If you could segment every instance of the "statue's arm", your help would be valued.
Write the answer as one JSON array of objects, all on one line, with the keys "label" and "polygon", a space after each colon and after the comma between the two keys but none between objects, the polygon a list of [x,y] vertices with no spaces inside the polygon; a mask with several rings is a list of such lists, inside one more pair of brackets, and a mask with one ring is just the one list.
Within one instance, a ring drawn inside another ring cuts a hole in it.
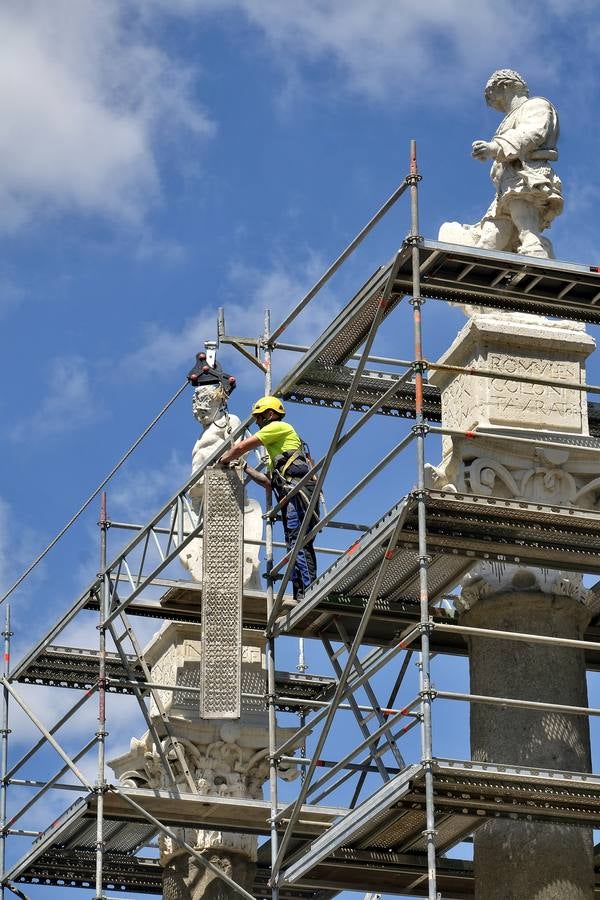
[{"label": "statue's arm", "polygon": [[531,98],[520,108],[516,125],[512,128],[501,131],[495,135],[494,140],[500,148],[499,156],[509,161],[517,159],[526,160],[531,151],[554,144],[553,136],[557,129],[557,118],[553,105],[543,98]]},{"label": "statue's arm", "polygon": [[498,144],[493,140],[489,142],[481,140],[475,140],[472,145],[472,156],[476,159],[483,161],[490,159],[496,158],[499,150]]}]

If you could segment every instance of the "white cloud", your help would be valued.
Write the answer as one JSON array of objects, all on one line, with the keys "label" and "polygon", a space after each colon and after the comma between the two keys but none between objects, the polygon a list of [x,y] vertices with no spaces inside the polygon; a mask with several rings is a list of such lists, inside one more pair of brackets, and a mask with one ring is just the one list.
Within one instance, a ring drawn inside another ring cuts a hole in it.
[{"label": "white cloud", "polygon": [[111,487],[110,496],[110,515],[118,513],[127,515],[128,521],[134,520],[137,524],[143,524],[168,500],[180,484],[184,482],[191,473],[191,460],[182,460],[174,449],[162,467],[137,468],[116,478]]},{"label": "white cloud", "polygon": [[[227,303],[227,334],[254,336],[262,335],[264,307],[271,309],[271,324],[274,329],[323,272],[327,266],[318,255],[308,252],[304,259],[296,260],[293,265],[282,259],[275,260],[269,269],[262,269],[240,262],[232,265],[228,276],[231,285],[244,296],[245,303]],[[216,338],[217,308],[204,310],[185,321],[181,330],[173,331],[155,323],[147,324],[140,346],[123,360],[120,372],[134,378],[142,372],[144,379],[153,374],[164,375],[178,370],[183,375],[191,368],[196,352],[203,349],[204,341]],[[310,341],[326,326],[337,311],[338,305],[332,293],[325,288],[311,303],[308,308],[291,327],[285,339],[303,342]]]},{"label": "white cloud", "polygon": [[23,419],[13,427],[10,433],[11,438],[16,441],[27,439],[33,436],[40,437],[63,433],[96,421],[101,413],[91,388],[89,364],[82,356],[57,357],[50,365],[47,381],[47,392],[36,409],[35,413]]},{"label": "white cloud", "polygon": [[[15,515],[15,511],[12,507],[4,498],[0,497],[0,597],[20,574],[23,569],[31,560],[37,548],[38,538],[33,529],[27,526]],[[24,592],[29,594],[32,588],[32,583],[43,578],[43,566],[39,566],[37,571],[24,586],[20,588],[17,596],[21,597]],[[4,622],[4,608],[0,606],[0,621]]]},{"label": "white cloud", "polygon": [[172,137],[183,127],[197,136],[210,135],[215,129],[206,115],[191,100],[192,73],[174,61],[153,42],[151,32],[135,13],[135,4],[126,0],[78,0],[74,3],[69,0],[7,0],[0,7],[0,30],[3,46],[0,63],[0,227],[14,230],[36,216],[70,211],[99,214],[135,224],[160,192],[153,142],[158,130]]},{"label": "white cloud", "polygon": [[[434,0],[419,4],[403,0],[391,3],[387,0],[302,0],[290,4],[276,0],[153,0],[155,7],[182,15],[242,14],[263,33],[285,69],[294,80],[294,64],[303,67],[322,62],[335,65],[329,81],[338,96],[350,90],[376,99],[417,100],[432,92],[456,102],[465,88],[471,89],[494,68],[514,64],[515,59],[526,60],[526,75],[549,74],[558,63],[550,60],[542,35],[554,17],[561,18],[566,10],[560,0],[553,0],[551,11],[539,0],[525,6],[517,0],[480,0],[476,4],[460,3],[455,0]],[[584,12],[592,12],[586,2]]]}]

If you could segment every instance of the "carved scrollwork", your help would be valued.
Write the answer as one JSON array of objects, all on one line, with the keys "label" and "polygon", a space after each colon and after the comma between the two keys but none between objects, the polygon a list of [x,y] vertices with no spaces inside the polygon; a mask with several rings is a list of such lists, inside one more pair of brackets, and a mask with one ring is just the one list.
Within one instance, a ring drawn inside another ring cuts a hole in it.
[{"label": "carved scrollwork", "polygon": [[489,456],[484,456],[473,460],[465,469],[465,473],[469,481],[473,493],[488,496],[493,495],[497,477],[501,480],[511,496],[517,497],[519,493],[519,486],[507,468],[499,461]]},{"label": "carved scrollwork", "polygon": [[570,473],[560,468],[553,468],[538,467],[528,470],[523,477],[521,483],[521,494],[524,499],[533,499],[548,503],[556,502],[562,505],[571,505],[577,492],[577,486],[574,478]]},{"label": "carved scrollwork", "polygon": [[593,505],[596,509],[598,506],[598,493],[600,493],[600,477],[597,477],[580,488],[575,494],[573,498],[573,506],[581,505],[581,501],[585,498],[591,497]]}]

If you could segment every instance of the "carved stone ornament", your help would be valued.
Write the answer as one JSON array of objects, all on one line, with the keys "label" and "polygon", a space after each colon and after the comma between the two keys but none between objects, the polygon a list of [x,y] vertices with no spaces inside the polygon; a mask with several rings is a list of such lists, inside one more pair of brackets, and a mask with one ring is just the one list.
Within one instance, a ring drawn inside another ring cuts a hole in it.
[{"label": "carved stone ornament", "polygon": [[[154,682],[181,685],[181,691],[160,691],[160,697],[170,721],[168,735],[154,703],[150,708],[150,715],[160,737],[163,752],[169,761],[178,789],[187,794],[190,790],[173,746],[173,738],[178,742],[192,777],[201,795],[253,799],[262,799],[262,787],[269,774],[267,717],[264,701],[251,698],[243,698],[242,717],[237,720],[208,720],[199,718],[198,693],[184,690],[199,685],[201,666],[201,641],[198,626],[180,623],[165,623],[144,652]],[[109,764],[122,784],[131,787],[169,790],[172,785],[151,735],[147,733],[139,739],[132,738],[129,752],[113,760]],[[172,829],[185,841],[200,852],[217,851],[240,854],[252,861],[256,859],[257,839],[252,835],[205,829]],[[254,631],[245,631],[242,658],[242,690],[246,693],[265,694],[265,670],[264,635]],[[168,865],[180,854],[186,853],[176,841],[162,835],[159,839],[161,865]],[[297,776],[297,767],[291,765],[280,769],[281,777],[291,780]],[[278,728],[277,742],[282,743],[294,734],[294,728]]]},{"label": "carved stone ornament", "polygon": [[[572,386],[585,383],[585,361],[596,345],[579,323],[551,322],[541,317],[508,315],[496,312],[474,313],[439,363],[463,368],[463,372],[434,371],[430,381],[441,389],[442,425],[458,433],[443,438],[443,457],[439,466],[426,466],[426,484],[432,489],[569,508],[600,510],[600,451],[589,445],[586,394]],[[499,563],[479,562],[464,579],[462,596],[456,607],[463,612],[479,600],[490,595],[533,591],[570,597],[587,607],[596,602],[578,574]],[[509,377],[546,379],[557,385],[514,380]],[[478,368],[490,375],[477,377]]]},{"label": "carved stone ornament", "polygon": [[[257,750],[243,746],[236,740],[239,736],[229,722],[221,728],[214,741],[202,743],[179,734],[177,740],[184,754],[185,760],[200,795],[236,798],[262,799],[262,786],[268,775],[268,748],[264,747]],[[171,786],[159,754],[150,737],[148,733],[140,739],[132,739],[129,753],[111,762],[112,767],[124,786],[168,790]],[[174,830],[178,836],[200,852],[217,849],[239,852],[252,860],[256,859],[257,841],[254,835],[205,829],[179,828]],[[163,738],[162,747],[176,776],[177,786],[186,794],[190,789],[180,768],[170,738]],[[160,835],[159,840],[161,865],[167,865],[176,855],[187,852],[168,836]]]},{"label": "carved stone ornament", "polygon": [[582,582],[582,576],[577,573],[523,566],[497,562],[481,561],[463,578],[460,597],[454,603],[459,614],[468,611],[480,600],[497,595],[539,593],[571,598],[588,611],[587,619],[591,618],[600,611],[600,597],[591,590],[586,589]]}]

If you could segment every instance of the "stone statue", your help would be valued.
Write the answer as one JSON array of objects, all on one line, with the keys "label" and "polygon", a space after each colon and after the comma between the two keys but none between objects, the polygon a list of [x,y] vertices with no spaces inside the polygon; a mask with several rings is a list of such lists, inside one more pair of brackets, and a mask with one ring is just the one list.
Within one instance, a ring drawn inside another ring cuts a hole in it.
[{"label": "stone statue", "polygon": [[456,222],[443,223],[438,238],[446,242],[466,244],[489,250],[514,252],[537,257],[554,258],[552,243],[541,234],[563,210],[562,185],[551,164],[559,157],[556,147],[559,135],[558,112],[549,101],[541,97],[530,98],[527,84],[520,74],[510,69],[501,69],[491,75],[485,87],[485,98],[488,105],[505,115],[491,141],[475,140],[472,146],[472,157],[481,161],[492,160],[491,177],[497,193],[480,222],[473,225],[462,225]]},{"label": "stone statue", "polygon": [[[200,468],[212,454],[218,445],[227,439],[240,424],[240,419],[227,410],[227,395],[220,384],[202,384],[195,388],[192,400],[192,413],[203,429],[192,450],[192,472]],[[259,541],[262,536],[262,512],[258,501],[245,496],[244,513],[244,535],[247,540]],[[244,585],[249,588],[261,589],[259,567],[259,546],[255,544],[244,544]],[[202,538],[197,538],[189,543],[180,553],[180,560],[196,581],[202,582]],[[203,477],[192,486],[189,492],[193,514],[185,513],[185,526],[186,530],[195,525],[200,511],[203,493]]]}]

